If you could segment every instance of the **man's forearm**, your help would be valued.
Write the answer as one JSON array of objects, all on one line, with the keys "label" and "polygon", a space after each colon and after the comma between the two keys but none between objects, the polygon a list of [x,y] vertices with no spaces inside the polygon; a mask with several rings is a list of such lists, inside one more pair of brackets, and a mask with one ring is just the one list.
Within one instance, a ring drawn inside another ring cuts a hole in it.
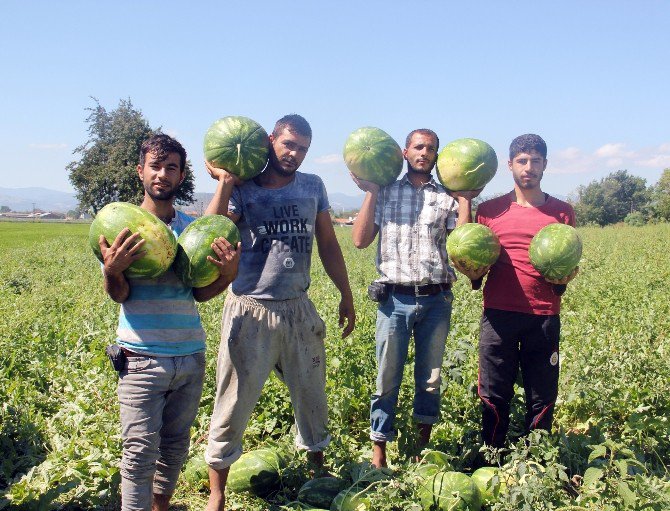
[{"label": "man's forearm", "polygon": [[205,302],[219,295],[229,286],[233,279],[224,275],[220,275],[218,279],[212,283],[202,288],[193,288],[193,295],[195,300],[199,302]]},{"label": "man's forearm", "polygon": [[206,215],[217,214],[227,216],[228,214],[228,208],[230,197],[232,193],[233,183],[222,178],[219,179],[216,191],[205,212]]},{"label": "man's forearm", "polygon": [[128,298],[130,291],[129,285],[123,273],[117,274],[107,274],[103,272],[104,278],[104,288],[106,292],[112,300],[118,303],[123,303]]},{"label": "man's forearm", "polygon": [[378,192],[366,192],[365,198],[360,210],[354,223],[352,233],[352,238],[355,246],[360,249],[365,248],[370,245],[376,236],[374,220],[374,216]]}]

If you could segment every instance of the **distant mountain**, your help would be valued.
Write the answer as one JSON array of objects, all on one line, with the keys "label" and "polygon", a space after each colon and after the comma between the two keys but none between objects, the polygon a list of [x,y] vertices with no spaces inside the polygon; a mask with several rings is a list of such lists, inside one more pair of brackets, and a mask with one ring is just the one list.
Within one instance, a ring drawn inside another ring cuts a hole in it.
[{"label": "distant mountain", "polygon": [[4,188],[0,187],[0,206],[8,206],[12,211],[19,212],[30,212],[36,209],[47,211],[66,213],[71,210],[76,209],[78,202],[74,194],[66,192],[57,191],[39,187],[13,188]]}]

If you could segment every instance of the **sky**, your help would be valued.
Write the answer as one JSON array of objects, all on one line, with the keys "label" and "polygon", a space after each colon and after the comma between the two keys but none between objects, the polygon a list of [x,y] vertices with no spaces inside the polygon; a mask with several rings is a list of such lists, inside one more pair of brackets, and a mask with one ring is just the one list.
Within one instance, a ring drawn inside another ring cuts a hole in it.
[{"label": "sky", "polygon": [[0,22],[0,146],[3,156],[1,187],[13,188],[39,186],[72,193],[65,165],[79,158],[73,151],[88,140],[86,118],[95,98],[109,111],[128,98],[152,126],[180,139],[194,168],[196,192],[213,192],[215,183],[204,170],[202,146],[204,134],[213,121],[228,115],[244,115],[257,121],[270,133],[278,117],[297,112],[311,122],[313,141],[301,170],[321,175],[329,192],[358,195],[342,159],[342,148],[349,133],[362,126],[380,127],[402,145],[409,130],[428,127],[438,133],[442,147],[454,139],[470,137],[487,141],[498,154],[499,170],[481,196],[503,193],[513,188],[507,165],[509,141],[523,133],[538,133],[547,141],[549,152],[543,190],[561,196],[573,196],[578,188],[622,168],[654,185],[665,168],[670,167],[670,103],[667,90],[670,83],[670,1],[484,1],[412,0],[304,1],[229,0],[188,2],[144,0],[54,1],[3,0]]}]

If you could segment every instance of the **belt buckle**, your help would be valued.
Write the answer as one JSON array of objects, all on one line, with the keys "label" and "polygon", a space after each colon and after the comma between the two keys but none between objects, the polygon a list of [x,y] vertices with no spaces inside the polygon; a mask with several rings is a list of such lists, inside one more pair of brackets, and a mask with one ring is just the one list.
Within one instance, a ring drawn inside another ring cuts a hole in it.
[{"label": "belt buckle", "polygon": [[419,288],[422,286],[414,284],[415,293],[415,297],[431,296],[430,295],[429,293],[420,293]]}]

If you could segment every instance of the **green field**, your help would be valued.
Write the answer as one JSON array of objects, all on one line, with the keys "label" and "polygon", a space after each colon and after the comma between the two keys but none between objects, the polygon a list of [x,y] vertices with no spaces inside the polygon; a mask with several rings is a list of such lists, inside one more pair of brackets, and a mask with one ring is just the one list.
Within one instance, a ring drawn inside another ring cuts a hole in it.
[{"label": "green field", "polygon": [[[504,453],[506,489],[492,509],[670,510],[670,224],[639,227],[580,228],[585,248],[580,273],[564,297],[562,320],[561,378],[554,434],[535,436]],[[104,295],[100,268],[87,243],[88,225],[0,222],[0,509],[118,509],[119,426],[114,374],[104,354],[104,347],[113,340],[119,307]],[[356,463],[369,459],[368,408],[375,377],[374,344],[375,305],[366,298],[366,287],[375,276],[374,246],[359,252],[352,246],[349,228],[336,227],[348,267],[357,310],[358,326],[350,339],[339,339],[336,316],[338,296],[315,255],[310,295],[328,326],[328,393],[333,441],[326,453],[330,471],[345,478]],[[478,450],[479,401],[476,395],[476,345],[482,297],[461,279],[456,286],[452,328],[443,367],[444,382],[441,423],[434,429],[433,447],[448,454],[456,470],[467,470]],[[272,376],[256,409],[245,436],[245,449],[272,443],[288,450],[293,459],[283,475],[282,488],[267,501],[229,492],[228,510],[278,510],[296,497],[297,490],[305,480],[304,455],[291,450],[292,413],[287,390]],[[411,458],[416,454],[411,419],[412,378],[407,365],[398,418],[399,440],[389,448],[394,480],[371,487],[372,510],[420,510]],[[223,296],[199,306],[208,338],[208,370],[201,410],[193,429],[193,457],[201,454],[213,402],[214,372]],[[173,503],[180,509],[203,509],[206,493],[181,481]],[[513,421],[521,423],[523,392],[517,389]]]}]

